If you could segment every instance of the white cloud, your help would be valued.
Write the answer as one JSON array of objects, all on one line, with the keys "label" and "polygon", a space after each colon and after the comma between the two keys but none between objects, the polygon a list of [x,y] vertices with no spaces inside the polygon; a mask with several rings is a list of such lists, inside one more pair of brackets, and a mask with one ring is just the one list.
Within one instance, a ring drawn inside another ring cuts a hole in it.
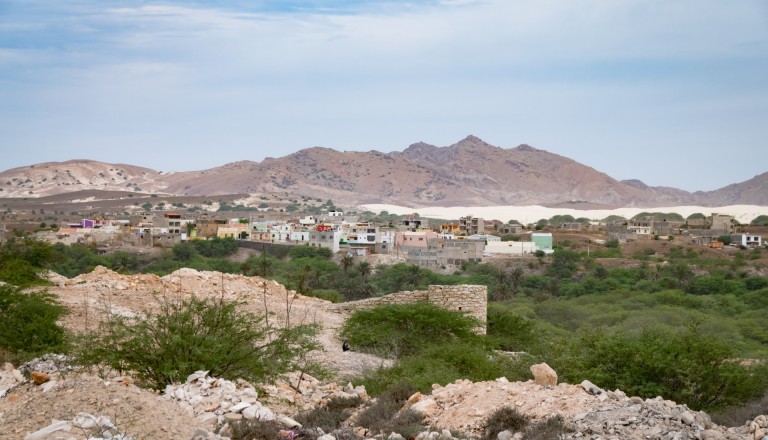
[{"label": "white cloud", "polygon": [[[151,4],[133,8],[100,9],[96,2],[64,19],[23,20],[26,34],[43,42],[0,50],[0,78],[15,82],[13,96],[32,120],[39,115],[56,119],[53,138],[73,145],[111,143],[156,151],[182,145],[203,150],[213,141],[230,146],[230,160],[259,159],[266,153],[245,146],[272,145],[268,155],[286,154],[301,147],[318,144],[345,149],[398,149],[417,139],[444,146],[472,132],[503,147],[525,142],[583,161],[611,174],[605,152],[624,146],[669,154],[687,140],[701,151],[717,147],[727,132],[738,132],[739,141],[768,161],[767,153],[757,151],[767,133],[758,120],[767,117],[768,35],[766,8],[759,0],[727,4],[715,1],[572,1],[446,0],[421,6],[361,8],[352,13],[309,10],[297,13],[255,13],[213,8]],[[40,142],[33,129],[6,117],[18,117],[5,105],[0,129],[21,146]],[[44,28],[61,32],[60,41],[51,42],[35,33]]]}]

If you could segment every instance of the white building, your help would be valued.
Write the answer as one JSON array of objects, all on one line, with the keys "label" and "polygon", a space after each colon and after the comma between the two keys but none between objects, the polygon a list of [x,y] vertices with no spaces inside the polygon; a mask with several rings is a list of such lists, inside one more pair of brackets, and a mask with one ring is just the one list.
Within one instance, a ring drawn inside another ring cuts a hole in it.
[{"label": "white building", "polygon": [[760,235],[752,234],[744,233],[746,234],[737,234],[731,235],[731,244],[739,245],[747,247],[761,247],[763,243]]},{"label": "white building", "polygon": [[533,254],[539,249],[534,242],[530,241],[495,241],[486,243],[484,254],[505,255],[514,255]]}]

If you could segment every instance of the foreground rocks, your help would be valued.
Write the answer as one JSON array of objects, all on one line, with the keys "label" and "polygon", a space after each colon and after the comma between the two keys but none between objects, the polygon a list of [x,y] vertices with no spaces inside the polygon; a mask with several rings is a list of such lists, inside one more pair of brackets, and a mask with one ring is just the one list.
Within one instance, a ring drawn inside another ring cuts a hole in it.
[{"label": "foreground rocks", "polygon": [[[752,428],[748,425],[736,428],[727,428],[713,424],[707,413],[691,410],[685,405],[680,405],[662,398],[648,399],[627,396],[621,391],[604,391],[590,383],[586,386],[565,384],[552,385],[541,385],[533,381],[521,382],[508,382],[504,377],[491,382],[474,382],[463,380],[444,386],[435,385],[431,394],[414,396],[409,401],[408,405],[426,416],[429,424],[435,428],[453,430],[481,436],[486,417],[502,406],[511,406],[536,421],[544,420],[554,415],[562,415],[571,431],[563,438],[574,439],[701,439],[761,439],[762,428]],[[758,435],[750,435],[750,428]],[[762,421],[752,424],[763,426]]]},{"label": "foreground rocks", "polygon": [[[169,386],[160,394],[136,387],[128,376],[116,376],[106,379],[75,372],[63,375],[52,371],[47,382],[37,386],[18,370],[7,364],[0,374],[0,386],[9,387],[0,401],[0,439],[55,440],[111,438],[115,439],[154,438],[185,440],[226,439],[231,432],[228,425],[239,420],[275,421],[283,427],[286,438],[290,438],[300,426],[293,418],[299,412],[325,403],[335,397],[360,397],[364,403],[371,401],[363,387],[322,382],[309,376],[292,374],[272,385],[257,387],[244,381],[230,381],[209,376],[204,370],[190,375],[184,383]],[[427,423],[424,432],[416,435],[417,440],[449,440],[459,433],[469,438],[482,435],[486,420],[498,408],[509,405],[536,422],[558,415],[562,417],[568,430],[561,438],[600,440],[618,439],[723,440],[743,439],[764,440],[768,434],[768,416],[760,416],[741,427],[727,428],[713,424],[707,414],[662,398],[648,399],[626,396],[623,392],[604,390],[588,381],[578,384],[541,385],[534,381],[512,382],[500,377],[494,381],[480,382],[461,380],[443,386],[435,384],[430,394],[414,393],[404,407],[424,414]],[[505,431],[500,438],[509,439],[522,438],[522,432]],[[366,434],[364,427],[349,426],[362,439]],[[333,434],[317,433],[324,440],[336,440]],[[400,440],[400,436],[393,434],[387,440]]]}]

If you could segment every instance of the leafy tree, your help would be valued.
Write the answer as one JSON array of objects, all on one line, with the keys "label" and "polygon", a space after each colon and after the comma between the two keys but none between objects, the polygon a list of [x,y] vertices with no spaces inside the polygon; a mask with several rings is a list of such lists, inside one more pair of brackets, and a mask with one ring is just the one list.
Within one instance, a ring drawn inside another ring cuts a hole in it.
[{"label": "leafy tree", "polygon": [[291,328],[267,328],[262,317],[242,310],[240,302],[192,297],[178,301],[159,298],[159,312],[146,312],[134,319],[113,315],[103,324],[103,328],[84,337],[80,346],[79,358],[85,365],[104,363],[119,371],[135,371],[140,382],[155,389],[161,389],[167,384],[182,381],[190,374],[199,370],[209,370],[211,375],[231,379],[241,378],[253,381],[268,380],[278,374],[298,368],[297,361],[302,354],[318,346],[313,338],[317,329],[313,326],[299,326]]},{"label": "leafy tree", "polygon": [[760,226],[768,226],[768,215],[760,215],[752,220],[749,225]]},{"label": "leafy tree", "polygon": [[58,303],[53,296],[45,291],[37,292],[23,292],[18,288],[7,285],[0,285],[0,355],[17,364],[37,356],[50,352],[66,352],[65,331],[57,322],[66,312],[65,308]]},{"label": "leafy tree", "polygon": [[332,250],[327,248],[321,247],[315,247],[307,245],[303,246],[296,246],[292,248],[289,253],[289,257],[292,259],[305,258],[307,257],[312,258],[316,257],[327,258],[325,259],[331,258],[332,254]]},{"label": "leafy tree", "polygon": [[187,262],[197,255],[197,251],[195,245],[188,241],[184,241],[177,244],[173,246],[172,251],[174,258],[179,261]]},{"label": "leafy tree", "polygon": [[534,322],[513,312],[506,306],[496,303],[490,303],[488,307],[487,323],[487,335],[493,341],[493,345],[500,350],[509,351],[522,351],[527,350],[536,342],[535,326]]},{"label": "leafy tree", "polygon": [[708,410],[741,403],[764,394],[768,386],[768,366],[763,364],[748,366],[740,364],[731,345],[715,335],[702,332],[700,322],[690,322],[683,331],[671,331],[645,327],[638,333],[617,333],[611,334],[598,330],[585,331],[578,340],[572,341],[560,352],[566,355],[559,359],[551,359],[551,364],[566,381],[578,381],[586,377],[607,390],[618,388],[630,394],[648,398],[660,395],[668,399],[687,404],[692,408]]},{"label": "leafy tree", "polygon": [[578,268],[578,263],[581,257],[577,253],[569,251],[562,250],[553,254],[553,259],[552,263],[547,270],[547,274],[556,278],[571,278]]},{"label": "leafy tree", "polygon": [[190,241],[194,246],[198,253],[206,257],[213,258],[219,258],[234,254],[238,250],[239,246],[236,239],[230,237],[222,238],[215,237],[209,240],[196,240]]},{"label": "leafy tree", "polygon": [[[356,350],[399,357],[415,354],[436,343],[461,341],[470,342],[479,342],[479,337],[474,331],[478,324],[474,319],[460,312],[448,310],[426,302],[410,304],[386,304],[367,309],[355,311],[346,321],[341,330],[341,337],[349,342]],[[423,336],[429,334],[429,339]]]}]

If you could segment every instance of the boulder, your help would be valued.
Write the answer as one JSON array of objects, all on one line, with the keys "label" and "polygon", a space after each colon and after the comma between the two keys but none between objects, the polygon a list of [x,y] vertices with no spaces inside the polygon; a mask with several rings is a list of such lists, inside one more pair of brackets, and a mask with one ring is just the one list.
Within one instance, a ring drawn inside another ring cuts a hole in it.
[{"label": "boulder", "polygon": [[40,385],[50,380],[50,376],[47,373],[39,371],[33,371],[30,373],[30,377],[32,381],[35,385]]},{"label": "boulder", "polygon": [[534,381],[540,385],[549,386],[553,386],[557,385],[557,374],[549,365],[545,363],[535,364],[530,367],[530,371],[531,371],[534,377]]},{"label": "boulder", "polygon": [[583,389],[590,394],[593,395],[603,394],[604,392],[605,391],[598,387],[588,380],[583,380],[580,385]]}]

